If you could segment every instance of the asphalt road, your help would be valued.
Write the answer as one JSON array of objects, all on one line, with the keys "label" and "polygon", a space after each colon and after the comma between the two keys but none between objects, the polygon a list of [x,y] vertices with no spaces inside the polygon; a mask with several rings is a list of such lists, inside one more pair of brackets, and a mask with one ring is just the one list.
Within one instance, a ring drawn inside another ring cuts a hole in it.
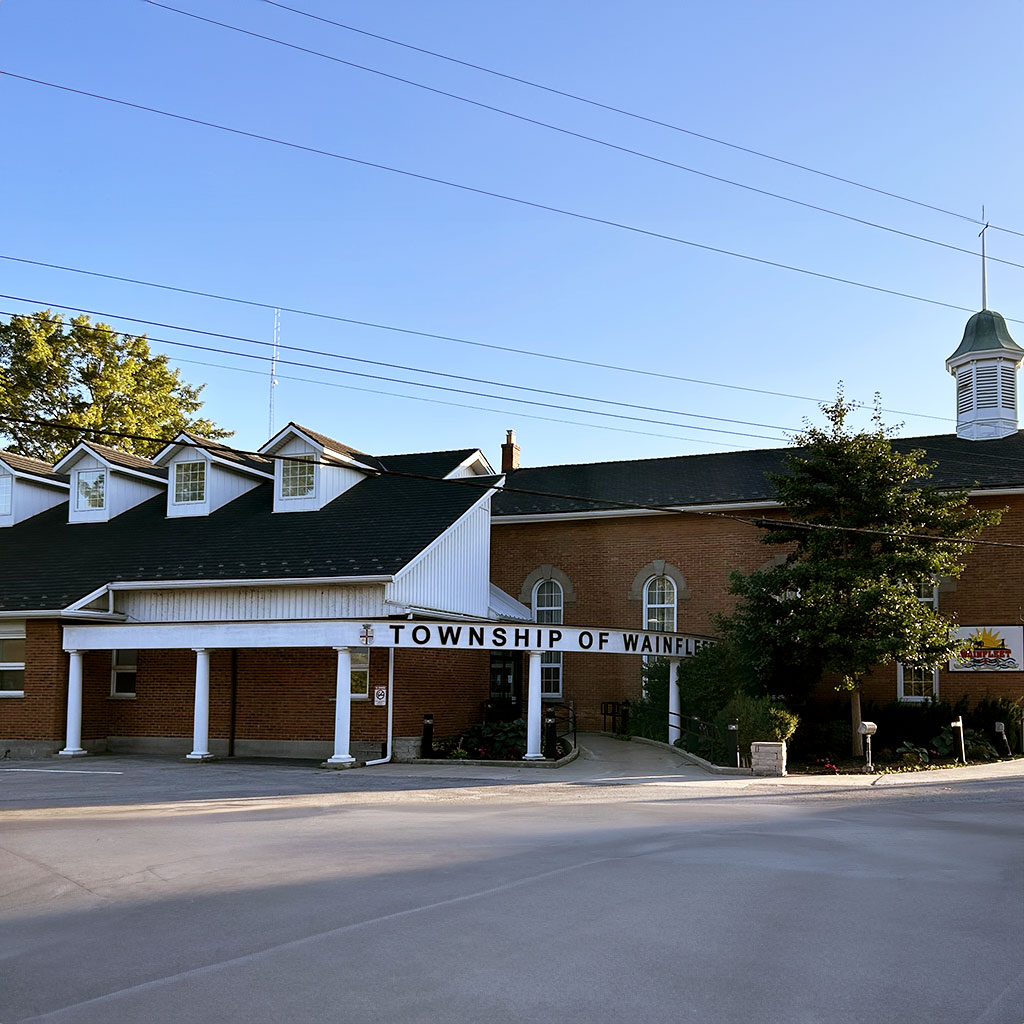
[{"label": "asphalt road", "polygon": [[120,756],[62,762],[5,762],[0,773],[0,1021],[98,1022],[531,1022],[535,1021],[864,1022],[1019,1024],[1024,1020],[1024,775],[1012,765],[988,772],[931,773],[908,780],[758,781],[710,777],[653,748],[585,736],[585,757],[557,772],[529,767],[391,766],[343,772],[228,762],[198,765]]}]

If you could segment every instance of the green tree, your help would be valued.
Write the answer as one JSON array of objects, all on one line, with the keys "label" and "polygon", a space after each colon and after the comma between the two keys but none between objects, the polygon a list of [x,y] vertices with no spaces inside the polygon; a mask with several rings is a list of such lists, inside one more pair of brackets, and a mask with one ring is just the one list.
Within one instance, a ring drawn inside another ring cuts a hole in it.
[{"label": "green tree", "polygon": [[[65,323],[63,315],[48,310],[35,314],[12,316],[8,323],[0,323],[0,415],[26,420],[51,421],[83,428],[97,428],[165,438],[187,429],[215,440],[231,435],[210,421],[193,416],[203,406],[199,396],[204,386],[192,387],[181,380],[164,355],[152,355],[146,337],[118,333],[103,323],[92,324],[87,316],[78,316]],[[72,432],[40,423],[20,423],[0,420],[0,433],[11,439],[9,450],[55,463],[79,438]],[[163,444],[113,436],[85,435],[124,451],[147,457],[162,449]]]},{"label": "green tree", "polygon": [[787,662],[807,680],[829,671],[840,678],[839,688],[850,691],[854,754],[864,752],[859,734],[861,682],[873,667],[894,661],[929,668],[947,659],[955,648],[949,620],[918,599],[920,588],[942,577],[959,577],[970,543],[984,527],[998,523],[1002,514],[971,507],[965,492],[942,491],[927,484],[934,464],[923,463],[924,451],[895,451],[876,407],[872,430],[851,433],[845,422],[852,408],[840,393],[834,404],[822,406],[828,425],[824,428],[809,427],[794,440],[801,449],[789,459],[787,474],[772,476],[779,500],[792,520],[762,520],[764,544],[786,546],[776,565],[745,576],[734,573],[730,587],[740,600],[726,625],[768,687],[784,693]]}]

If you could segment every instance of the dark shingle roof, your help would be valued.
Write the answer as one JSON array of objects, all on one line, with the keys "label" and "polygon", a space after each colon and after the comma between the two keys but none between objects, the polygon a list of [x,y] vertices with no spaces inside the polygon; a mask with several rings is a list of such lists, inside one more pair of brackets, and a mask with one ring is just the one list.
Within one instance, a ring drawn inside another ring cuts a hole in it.
[{"label": "dark shingle roof", "polygon": [[[496,495],[493,505],[494,517],[614,510],[617,502],[647,506],[691,506],[774,501],[775,491],[765,474],[784,472],[787,458],[800,452],[800,448],[781,448],[640,460],[518,469],[507,474],[506,485],[513,490]],[[976,489],[1024,486],[1024,433],[1019,432],[1005,438],[982,441],[965,440],[949,434],[892,440],[898,451],[925,450],[925,461],[938,463],[929,484],[945,488]],[[513,493],[538,491],[546,494]]]},{"label": "dark shingle roof", "polygon": [[167,476],[167,470],[156,466],[149,460],[90,440],[82,443],[83,446],[91,450],[98,456],[112,465],[144,473],[165,480]]},{"label": "dark shingle roof", "polygon": [[434,477],[443,477],[454,470],[479,450],[473,448],[460,450],[380,456],[378,460],[387,471],[416,474]]},{"label": "dark shingle roof", "polygon": [[196,445],[222,460],[264,473],[273,474],[273,460],[258,455],[242,453],[228,446],[223,442],[215,440],[187,431],[183,431],[180,436],[186,437]]},{"label": "dark shingle roof", "polygon": [[373,468],[380,468],[378,460],[374,457],[325,435],[312,430],[293,421],[288,424],[303,433],[326,448],[348,456],[356,461]]},{"label": "dark shingle roof", "polygon": [[66,503],[0,532],[0,611],[63,608],[109,582],[139,580],[163,581],[335,577],[390,575],[398,572],[482,497],[483,489],[451,483],[376,476],[365,479],[319,511],[273,514],[271,483],[262,484],[206,517],[166,518],[166,498],[156,497],[105,523],[68,525]]},{"label": "dark shingle roof", "polygon": [[8,467],[16,472],[24,473],[39,477],[67,483],[69,474],[56,473],[51,465],[42,460],[6,451],[0,451],[0,461],[4,462]]}]

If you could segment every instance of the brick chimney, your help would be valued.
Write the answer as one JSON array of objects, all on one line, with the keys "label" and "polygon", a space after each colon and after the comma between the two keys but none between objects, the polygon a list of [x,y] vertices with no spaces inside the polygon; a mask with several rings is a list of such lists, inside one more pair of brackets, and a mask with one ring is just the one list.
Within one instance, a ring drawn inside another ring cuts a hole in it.
[{"label": "brick chimney", "polygon": [[519,468],[520,462],[520,448],[516,443],[515,431],[511,429],[507,431],[506,442],[501,445],[501,469],[502,473],[506,473],[512,470]]}]

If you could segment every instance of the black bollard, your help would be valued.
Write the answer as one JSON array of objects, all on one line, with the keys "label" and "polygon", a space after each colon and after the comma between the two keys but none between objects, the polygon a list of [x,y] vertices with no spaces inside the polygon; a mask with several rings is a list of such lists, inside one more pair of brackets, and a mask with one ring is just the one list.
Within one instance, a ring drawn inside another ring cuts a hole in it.
[{"label": "black bollard", "polygon": [[423,719],[423,730],[421,748],[421,757],[427,759],[433,758],[433,734],[434,718],[433,714],[424,714]]},{"label": "black bollard", "polygon": [[619,726],[619,732],[624,735],[629,732],[629,726],[631,703],[629,700],[624,700],[621,704],[621,714]]},{"label": "black bollard", "polygon": [[738,731],[739,723],[738,719],[729,719],[727,723],[727,729],[729,748],[729,757],[730,763],[740,768],[740,755],[738,739]]},{"label": "black bollard", "polygon": [[555,712],[551,709],[545,709],[544,716],[544,742],[543,753],[546,759],[556,759],[557,736],[556,717]]}]

